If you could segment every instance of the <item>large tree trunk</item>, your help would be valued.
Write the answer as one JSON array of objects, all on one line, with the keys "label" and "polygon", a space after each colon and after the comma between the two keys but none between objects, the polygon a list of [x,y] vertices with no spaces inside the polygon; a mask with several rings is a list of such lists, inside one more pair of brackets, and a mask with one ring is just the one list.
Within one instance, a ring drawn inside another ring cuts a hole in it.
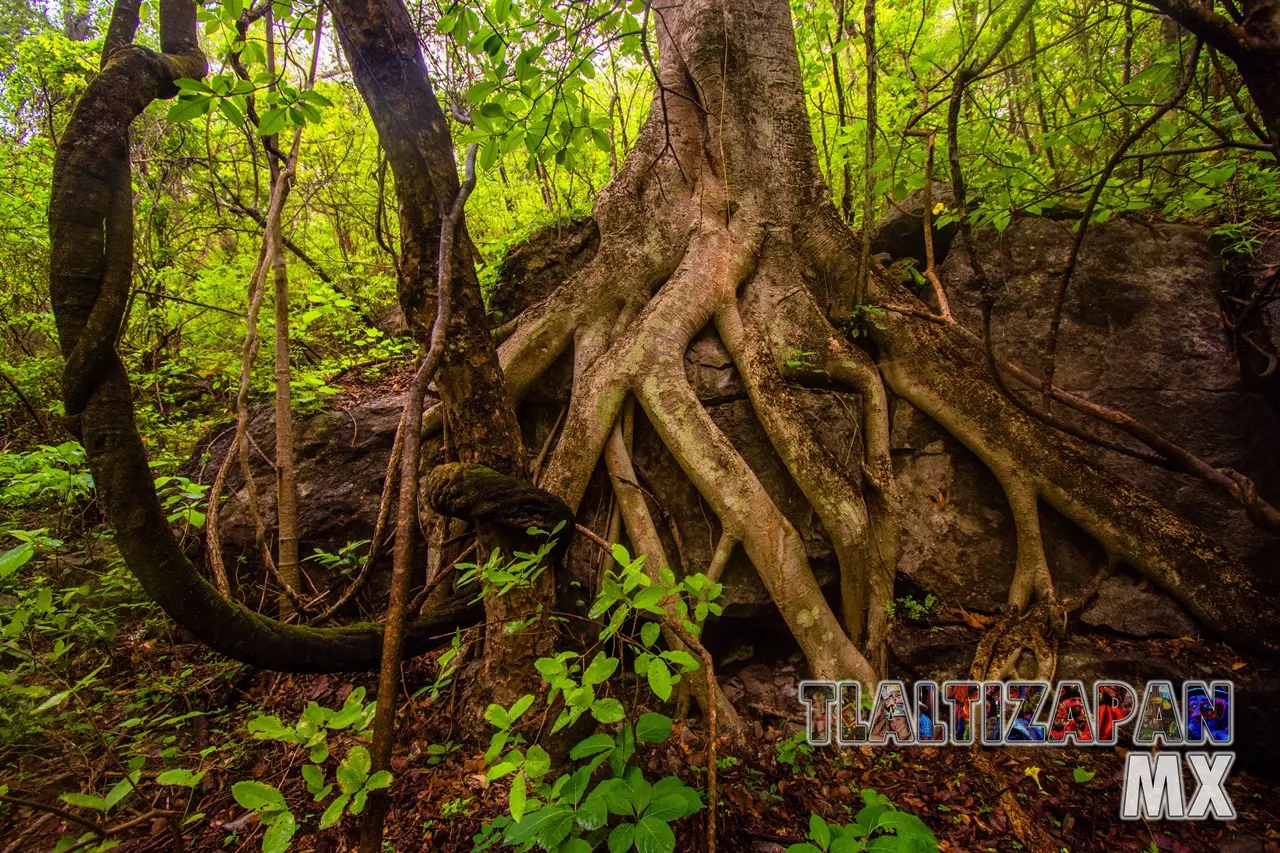
[{"label": "large tree trunk", "polygon": [[[427,343],[436,314],[436,283],[442,219],[450,212],[460,187],[454,148],[446,119],[435,96],[411,20],[402,0],[330,0],[337,31],[395,177],[400,219],[401,255],[399,290],[402,306],[417,339]],[[531,547],[525,531],[531,524],[550,529],[564,514],[557,502],[540,499],[524,483],[528,475],[522,439],[491,338],[476,273],[474,254],[464,221],[459,222],[452,257],[452,309],[446,329],[447,344],[435,378],[440,407],[458,463],[434,477],[428,495],[436,512],[475,520],[480,559],[495,550],[505,556]],[[553,633],[540,629],[509,632],[504,627],[516,620],[529,620],[554,606],[554,571],[544,571],[531,588],[485,598],[486,623],[498,627],[486,633],[484,699],[507,705],[539,685],[534,660],[552,652]],[[535,503],[548,515],[529,517],[522,515]]]},{"label": "large tree trunk", "polygon": [[[820,303],[818,293],[855,293],[861,241],[841,223],[818,170],[804,101],[789,9],[783,0],[689,0],[678,7],[655,8],[660,52],[659,84],[649,119],[624,166],[596,200],[599,251],[585,269],[519,317],[499,352],[511,395],[518,400],[562,352],[573,346],[574,378],[569,412],[542,484],[576,509],[602,451],[614,480],[628,536],[637,545],[656,542],[643,501],[628,501],[615,424],[631,396],[718,517],[724,533],[717,555],[741,543],[817,676],[872,679],[883,673],[887,616],[898,547],[885,386],[934,418],[989,466],[1009,496],[1018,535],[1017,567],[1009,598],[1011,614],[1027,613],[1037,603],[1059,608],[1039,529],[1039,502],[1050,504],[1097,540],[1112,558],[1148,575],[1213,629],[1273,651],[1277,616],[1240,566],[1206,535],[1107,472],[1093,452],[1021,411],[991,382],[984,365],[904,287],[872,269],[867,300],[893,309],[873,336],[876,360],[837,333],[828,317],[849,315],[848,296]],[[693,337],[710,324],[740,372],[760,424],[831,538],[841,567],[839,613],[828,606],[809,567],[800,538],[743,459],[710,418],[686,380],[682,358]],[[861,395],[866,463],[861,478],[845,476],[812,434],[793,397],[791,382],[806,380],[786,363],[794,352],[804,352],[827,381],[846,385]],[[1046,668],[1049,644],[1028,638],[1039,671]]]}]

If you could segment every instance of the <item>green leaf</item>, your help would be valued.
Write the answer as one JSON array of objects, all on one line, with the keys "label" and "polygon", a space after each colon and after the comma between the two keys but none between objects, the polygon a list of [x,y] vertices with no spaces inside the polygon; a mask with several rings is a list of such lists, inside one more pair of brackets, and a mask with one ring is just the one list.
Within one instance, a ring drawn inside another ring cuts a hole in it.
[{"label": "green leaf", "polygon": [[1075,782],[1079,784],[1084,784],[1089,782],[1096,776],[1096,772],[1079,766],[1073,769],[1073,777]]},{"label": "green leaf", "polygon": [[303,101],[322,107],[333,107],[333,102],[325,96],[314,90],[307,90],[299,93],[299,98]]},{"label": "green leaf", "polygon": [[656,799],[645,812],[646,816],[654,817],[666,821],[676,820],[687,815],[689,803],[682,794],[673,793]]},{"label": "green leaf", "polygon": [[657,639],[660,633],[660,625],[656,622],[646,622],[641,629],[641,639],[646,647],[651,646]]},{"label": "green leaf", "polygon": [[608,734],[600,733],[589,737],[581,741],[570,750],[570,758],[578,760],[613,748],[615,743],[614,738]]},{"label": "green leaf", "polygon": [[881,829],[892,829],[899,837],[908,838],[913,838],[933,843],[936,848],[936,840],[931,830],[919,817],[911,813],[895,810],[890,810],[880,816],[878,823]]},{"label": "green leaf", "polygon": [[320,830],[326,829],[332,826],[340,820],[344,813],[347,805],[350,799],[350,795],[345,793],[340,795],[332,801],[322,814],[319,825]]},{"label": "green leaf", "polygon": [[180,78],[174,81],[174,85],[180,90],[185,91],[191,91],[203,93],[212,93],[212,89],[202,80],[191,78]]},{"label": "green leaf", "polygon": [[296,819],[290,811],[284,811],[275,818],[265,832],[262,843],[262,853],[285,853],[289,847],[289,843],[297,829]]},{"label": "green leaf", "polygon": [[544,834],[553,838],[564,826],[564,833],[561,838],[571,829],[573,821],[573,812],[566,806],[558,804],[550,804],[530,814],[526,814],[522,820],[509,824],[504,834],[504,840],[510,845],[521,844],[544,838]]},{"label": "green leaf", "polygon": [[615,723],[623,719],[625,715],[624,708],[618,700],[611,698],[602,698],[594,702],[591,707],[592,716],[599,722],[606,724]]},{"label": "green leaf", "polygon": [[531,779],[538,780],[551,769],[551,758],[544,748],[534,743],[527,751],[525,759],[524,771]]},{"label": "green leaf", "polygon": [[215,98],[211,95],[197,95],[193,96],[180,96],[167,113],[166,120],[172,123],[181,123],[202,116],[212,109]]},{"label": "green leaf", "polygon": [[510,789],[508,803],[511,816],[518,823],[523,817],[527,796],[526,781],[523,774],[517,774],[512,781]]},{"label": "green leaf", "polygon": [[633,767],[629,772],[625,780],[625,784],[630,793],[631,805],[637,814],[642,813],[649,805],[652,799],[652,787],[638,767]]},{"label": "green leaf", "polygon": [[238,804],[245,808],[256,811],[261,811],[268,808],[285,806],[285,799],[279,790],[272,786],[256,781],[247,780],[235,783],[232,788],[233,796]]},{"label": "green leaf", "polygon": [[612,814],[623,816],[632,816],[636,813],[633,804],[631,790],[624,780],[617,778],[613,778],[601,782],[593,792],[593,795],[597,794],[602,797],[608,811]]},{"label": "green leaf", "polygon": [[644,610],[661,614],[662,610],[657,604],[669,594],[667,588],[660,586],[650,586],[637,594],[633,600],[633,606],[639,610]]},{"label": "green leaf", "polygon": [[650,712],[641,716],[635,726],[635,738],[637,742],[646,743],[658,743],[664,741],[670,734],[673,727],[673,720],[669,717],[658,713]]},{"label": "green leaf", "polygon": [[636,824],[635,835],[635,844],[639,853],[673,853],[675,846],[675,836],[669,825],[665,821],[655,818],[646,816]]},{"label": "green leaf", "polygon": [[346,757],[338,766],[336,774],[339,786],[343,793],[354,793],[364,786],[371,764],[371,757],[366,747],[357,744],[351,748]]},{"label": "green leaf", "polygon": [[829,846],[831,839],[831,833],[825,820],[815,813],[811,813],[809,821],[809,827],[808,838],[815,842],[818,846],[824,849]]},{"label": "green leaf", "polygon": [[277,108],[269,110],[262,115],[257,132],[259,136],[269,136],[277,134],[286,128],[288,121],[288,113],[287,108]]},{"label": "green leaf", "polygon": [[359,719],[364,708],[365,687],[359,687],[352,691],[347,697],[342,708],[333,714],[326,722],[327,729],[340,730],[347,728]]},{"label": "green leaf", "polygon": [[32,559],[35,552],[34,546],[27,541],[0,555],[0,578],[8,577]]},{"label": "green leaf", "polygon": [[140,771],[135,770],[129,774],[126,778],[121,779],[107,794],[104,799],[104,804],[107,810],[112,809],[128,795],[133,792],[136,783],[140,777]]},{"label": "green leaf", "polygon": [[487,783],[503,777],[512,773],[517,769],[517,765],[509,761],[503,761],[489,768],[486,772],[485,777]]},{"label": "green leaf", "polygon": [[314,794],[320,790],[324,785],[324,771],[319,767],[313,764],[308,764],[303,766],[301,772],[309,792]]},{"label": "green leaf", "polygon": [[596,654],[591,663],[583,673],[582,680],[583,685],[595,685],[603,682],[613,675],[619,664],[619,658],[607,656],[602,652]]},{"label": "green leaf", "polygon": [[664,701],[670,698],[672,690],[672,684],[670,672],[666,664],[659,658],[654,658],[649,665],[647,673],[648,683],[655,694]]},{"label": "green leaf", "polygon": [[609,853],[625,853],[631,849],[634,840],[635,824],[626,823],[616,826],[608,837],[608,845]]},{"label": "green leaf", "polygon": [[607,823],[608,817],[607,803],[598,789],[589,794],[578,808],[576,816],[577,822],[585,829],[589,831],[601,828]]},{"label": "green leaf", "polygon": [[34,709],[33,713],[39,714],[65,702],[70,697],[70,691],[65,690],[54,694],[49,697]]},{"label": "green leaf", "polygon": [[326,740],[319,740],[321,741],[310,748],[308,757],[311,762],[315,764],[322,764],[328,759],[329,753],[329,748]]},{"label": "green leaf", "polygon": [[[196,772],[182,768],[167,771],[158,775],[155,781],[159,784],[186,787],[193,787],[201,781],[208,771],[203,770]],[[304,777],[306,768],[304,766]]]},{"label": "green leaf", "polygon": [[623,545],[615,543],[611,547],[611,553],[615,561],[624,568],[630,565],[632,561],[630,555],[627,550]]},{"label": "green leaf", "polygon": [[479,158],[479,165],[482,170],[487,172],[492,168],[496,160],[499,149],[498,144],[492,139],[481,148]]},{"label": "green leaf", "polygon": [[516,701],[511,708],[509,712],[509,720],[513,723],[519,719],[532,705],[534,698],[532,694],[526,694]]},{"label": "green leaf", "polygon": [[394,777],[390,771],[386,770],[380,770],[369,776],[365,783],[363,790],[367,792],[388,788],[392,783]]},{"label": "green leaf", "polygon": [[484,717],[490,724],[496,728],[503,729],[509,728],[511,723],[511,719],[506,710],[496,703],[491,703],[486,709],[484,713]]},{"label": "green leaf", "polygon": [[227,98],[223,98],[218,101],[218,108],[225,118],[237,126],[244,125],[244,115],[240,108],[233,100]]},{"label": "green leaf", "polygon": [[99,796],[79,793],[65,793],[60,796],[61,800],[77,807],[93,809],[99,811],[106,811],[107,807],[103,798]]}]

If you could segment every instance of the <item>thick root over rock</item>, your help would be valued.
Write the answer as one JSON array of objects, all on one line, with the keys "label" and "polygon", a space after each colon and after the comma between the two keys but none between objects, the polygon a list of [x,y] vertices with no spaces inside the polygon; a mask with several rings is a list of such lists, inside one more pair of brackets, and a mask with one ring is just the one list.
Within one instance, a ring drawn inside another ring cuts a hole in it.
[{"label": "thick root over rock", "polygon": [[[708,572],[717,577],[736,546],[742,545],[817,676],[873,680],[883,673],[898,545],[886,386],[938,421],[989,466],[1005,488],[1017,527],[1018,557],[1007,617],[985,640],[975,665],[986,677],[1032,669],[1042,677],[1053,672],[1066,609],[1054,590],[1040,532],[1039,503],[1045,501],[1094,537],[1110,555],[1147,575],[1215,630],[1242,633],[1256,645],[1269,647],[1277,619],[1248,581],[1245,571],[1207,536],[1120,481],[1075,441],[1029,418],[999,393],[978,361],[961,350],[942,327],[907,313],[891,312],[873,338],[877,359],[849,345],[827,319],[853,307],[840,301],[857,277],[858,240],[837,217],[817,169],[794,54],[776,49],[793,38],[786,4],[763,0],[729,4],[692,0],[676,8],[656,10],[660,46],[659,91],[634,153],[596,203],[600,250],[583,271],[513,322],[499,354],[516,399],[572,344],[574,377],[568,414],[541,484],[576,509],[603,455],[629,539],[658,565],[668,564],[645,500],[634,486],[620,415],[632,397],[717,517],[723,532]],[[701,404],[685,376],[683,358],[692,338],[711,325],[734,362],[764,432],[831,538],[841,571],[839,617],[825,602],[796,531]],[[794,384],[852,389],[862,399],[863,470],[844,472],[817,441],[796,402]],[[879,268],[870,275],[869,299],[878,305],[924,307]]]}]

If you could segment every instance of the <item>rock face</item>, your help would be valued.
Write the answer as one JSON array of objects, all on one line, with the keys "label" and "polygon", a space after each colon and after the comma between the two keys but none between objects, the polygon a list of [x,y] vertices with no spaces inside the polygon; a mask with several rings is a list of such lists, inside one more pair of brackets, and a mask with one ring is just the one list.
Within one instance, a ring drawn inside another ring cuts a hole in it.
[{"label": "rock face", "polygon": [[[327,572],[314,561],[304,561],[318,548],[333,553],[348,543],[373,537],[385,469],[404,401],[403,394],[390,394],[295,419],[295,448],[300,545],[304,571],[317,581],[330,579]],[[224,560],[229,571],[257,583],[263,571],[256,549],[246,489],[236,467],[228,479],[221,519]],[[250,430],[254,477],[264,519],[271,529],[275,514],[275,475],[262,453],[274,448],[275,422],[273,406],[260,406],[252,412]],[[180,473],[199,482],[211,484],[232,440],[232,431],[227,424],[185,464]],[[389,555],[378,564],[390,567]]]},{"label": "rock face", "polygon": [[[1280,421],[1271,399],[1246,387],[1222,327],[1219,301],[1224,285],[1222,260],[1213,250],[1209,233],[1197,227],[1116,220],[1091,228],[1067,297],[1059,339],[1055,382],[1070,391],[1129,413],[1216,466],[1233,468],[1251,477],[1270,501],[1280,496],[1280,456],[1273,451]],[[993,280],[1001,283],[993,308],[992,331],[997,354],[1043,376],[1052,300],[1073,238],[1066,223],[1030,217],[1017,220],[1003,233],[979,232],[979,251]],[[1205,528],[1266,579],[1280,554],[1280,543],[1251,524],[1240,507],[1201,481],[1111,453],[1106,461],[1128,480],[1158,498],[1173,511]],[[979,295],[972,288],[972,272],[963,252],[953,251],[941,272],[957,319],[980,333]]]},{"label": "rock face", "polygon": [[[1215,463],[1243,470],[1273,499],[1280,480],[1280,457],[1272,452],[1280,421],[1267,398],[1244,387],[1219,325],[1217,303],[1222,267],[1205,231],[1193,228],[1115,221],[1093,228],[1068,299],[1061,334],[1059,381],[1076,393],[1123,408]],[[901,399],[892,405],[892,450],[903,502],[899,592],[932,593],[941,603],[989,613],[1003,608],[1012,576],[1016,543],[1008,506],[996,480],[968,450]],[[370,537],[401,403],[400,395],[357,400],[338,397],[333,410],[297,420],[302,555]],[[1070,229],[1060,222],[1025,217],[1002,233],[979,232],[980,252],[1002,286],[992,324],[999,354],[1041,372],[1050,296],[1070,243]],[[745,458],[803,537],[820,581],[832,581],[838,568],[821,524],[784,468],[755,417],[729,356],[712,333],[703,333],[686,353],[686,375],[711,416]],[[720,532],[718,521],[639,412],[636,419],[634,458],[642,486],[650,492],[669,557],[693,571],[706,570]],[[1195,481],[1122,458],[1109,458],[1108,464],[1217,536],[1242,559],[1260,568],[1280,554],[1274,539],[1262,535],[1229,500]],[[1084,625],[1137,638],[1194,634],[1196,625],[1166,596],[1115,577],[1080,616]],[[803,390],[804,414],[822,445],[852,477],[862,468],[859,399],[845,394]],[[1100,548],[1047,506],[1041,511],[1051,571],[1064,595],[1088,581],[1106,561]],[[568,397],[571,354],[567,354],[521,407],[529,458],[538,457]],[[513,252],[506,262],[513,281],[492,295],[506,318],[543,297],[565,277],[530,249]],[[247,572],[258,572],[243,491],[234,477],[223,521],[228,565],[242,557]],[[724,576],[730,615],[769,613],[768,596],[740,550]],[[977,329],[977,303],[964,253],[954,250],[941,269],[957,317]],[[587,224],[539,238],[547,250],[578,270],[594,252],[595,230]],[[611,511],[607,482],[599,471],[579,512],[582,522],[604,531]],[[570,577],[590,589],[602,557],[585,543],[571,552]],[[209,483],[230,439],[228,433],[211,442],[208,462],[189,462],[187,475]],[[266,516],[274,512],[272,470],[258,454],[253,464]],[[269,406],[255,417],[250,430],[258,447],[270,449],[274,426]],[[899,647],[900,658],[918,653]]]},{"label": "rock face", "polygon": [[[871,249],[873,254],[887,253],[894,262],[911,257],[917,261],[917,268],[923,270],[925,266],[926,250],[923,233],[924,190],[917,190],[891,208],[884,218],[877,222],[872,232]],[[932,235],[936,264],[940,265],[948,254],[955,232],[955,224],[950,224],[941,228],[934,226]],[[954,206],[954,193],[951,185],[945,182],[934,182],[931,194],[934,205],[940,203],[949,208]]]},{"label": "rock face", "polygon": [[1125,577],[1112,577],[1103,582],[1093,600],[1080,615],[1081,621],[1088,625],[1104,627],[1135,637],[1180,637],[1193,634],[1196,630],[1194,621],[1174,602],[1167,597],[1146,589]]}]

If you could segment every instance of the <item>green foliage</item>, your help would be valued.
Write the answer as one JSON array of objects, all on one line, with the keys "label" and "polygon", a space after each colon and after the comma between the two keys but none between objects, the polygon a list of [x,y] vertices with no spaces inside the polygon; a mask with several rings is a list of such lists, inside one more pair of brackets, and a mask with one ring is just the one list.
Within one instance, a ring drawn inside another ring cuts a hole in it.
[{"label": "green foliage", "polygon": [[800,731],[778,741],[775,745],[775,757],[778,763],[810,775],[813,773],[812,759],[814,748],[807,741],[805,732]]},{"label": "green foliage", "polygon": [[[542,538],[537,550],[532,552],[514,552],[512,558],[504,563],[501,552],[495,548],[483,566],[471,563],[460,563],[456,566],[460,571],[458,585],[463,587],[478,583],[480,588],[476,601],[492,595],[502,596],[516,589],[529,589],[548,566],[547,558],[555,547],[554,536],[563,528],[564,522],[559,522],[551,532],[532,527],[527,530],[528,536]],[[505,630],[512,632],[522,629],[521,625],[508,625]]]},{"label": "green foliage", "polygon": [[[343,732],[366,737],[376,711],[376,702],[365,703],[365,688],[359,687],[349,693],[341,708],[330,709],[310,701],[295,724],[287,725],[274,715],[260,715],[249,721],[247,729],[256,739],[281,741],[304,749],[310,763],[302,765],[300,772],[309,794],[317,804],[334,795],[320,815],[319,829],[328,829],[347,815],[361,815],[372,792],[389,787],[394,778],[386,769],[371,773],[371,755],[363,744],[352,745],[335,767],[333,781],[328,782],[324,766],[331,757],[329,738],[333,733]],[[297,822],[277,788],[252,780],[237,782],[232,790],[241,806],[257,811],[266,829],[262,847],[264,853],[287,849],[288,842],[296,830]]]},{"label": "green foliage", "polygon": [[376,708],[376,702],[364,703],[365,689],[359,686],[348,695],[341,709],[334,710],[323,707],[314,702],[309,702],[295,725],[289,726],[273,715],[259,715],[248,723],[248,731],[260,740],[277,740],[301,746],[306,750],[311,761],[317,764],[324,763],[329,756],[328,738],[330,733],[350,729],[355,732],[364,732],[371,725]]},{"label": "green foliage", "polygon": [[[536,743],[525,749],[519,723],[535,705],[535,696],[525,695],[508,708],[490,704],[484,716],[495,729],[484,757],[488,783],[510,777],[507,814],[489,823],[474,837],[476,851],[500,844],[523,851],[538,846],[548,850],[589,851],[606,847],[612,853],[635,849],[643,853],[671,853],[676,845],[671,823],[703,809],[701,795],[673,774],[650,782],[635,762],[638,744],[663,743],[671,734],[674,722],[656,711],[642,714],[632,723],[619,699],[603,694],[621,666],[621,658],[601,649],[589,657],[569,650],[535,661],[547,689],[544,700],[548,710],[557,712],[552,733],[578,723],[588,712],[600,730],[581,739],[570,749],[571,768],[551,781],[551,757]],[[668,619],[668,608],[695,635],[708,615],[721,612],[715,601],[722,589],[699,574],[678,581],[664,566],[655,581],[645,570],[645,557],[632,557],[623,546],[614,545],[615,566],[602,580],[600,593],[589,612],[594,619],[608,618],[597,636],[601,644],[620,639],[623,626],[642,620],[637,635],[624,638],[635,653],[634,667],[660,701],[670,698],[672,686],[681,676],[699,669],[699,663],[685,651],[659,649],[660,624],[652,618]]]},{"label": "green foliage", "polygon": [[40,445],[33,451],[26,453],[0,453],[0,501],[10,507],[40,507],[68,509],[92,495],[93,479],[87,468],[84,451],[78,442],[70,441],[57,445]]},{"label": "green foliage", "polygon": [[933,853],[939,849],[938,842],[931,830],[917,816],[897,810],[887,797],[871,789],[864,789],[860,794],[864,804],[852,823],[844,825],[828,822],[816,814],[811,814],[806,843],[793,844],[788,847],[788,853],[858,853],[862,851],[883,851],[887,853]]},{"label": "green foliage", "polygon": [[297,820],[288,807],[283,794],[273,786],[255,781],[239,781],[232,786],[233,796],[239,805],[256,813],[265,830],[261,848],[264,853],[285,853],[297,829]]},{"label": "green foliage", "polygon": [[909,595],[896,598],[885,603],[885,610],[891,618],[903,613],[909,619],[918,621],[936,613],[938,606],[938,602],[935,596],[929,593],[920,601]]},{"label": "green foliage", "polygon": [[850,338],[855,340],[859,338],[872,336],[873,331],[884,331],[886,312],[884,308],[872,305],[863,304],[854,307],[848,319],[843,326],[844,333]]},{"label": "green foliage", "polygon": [[304,558],[304,562],[310,561],[315,562],[328,569],[340,572],[344,574],[352,574],[360,568],[367,557],[360,554],[371,541],[363,540],[351,541],[340,547],[336,553],[327,552],[319,548],[315,548],[312,555]]}]

